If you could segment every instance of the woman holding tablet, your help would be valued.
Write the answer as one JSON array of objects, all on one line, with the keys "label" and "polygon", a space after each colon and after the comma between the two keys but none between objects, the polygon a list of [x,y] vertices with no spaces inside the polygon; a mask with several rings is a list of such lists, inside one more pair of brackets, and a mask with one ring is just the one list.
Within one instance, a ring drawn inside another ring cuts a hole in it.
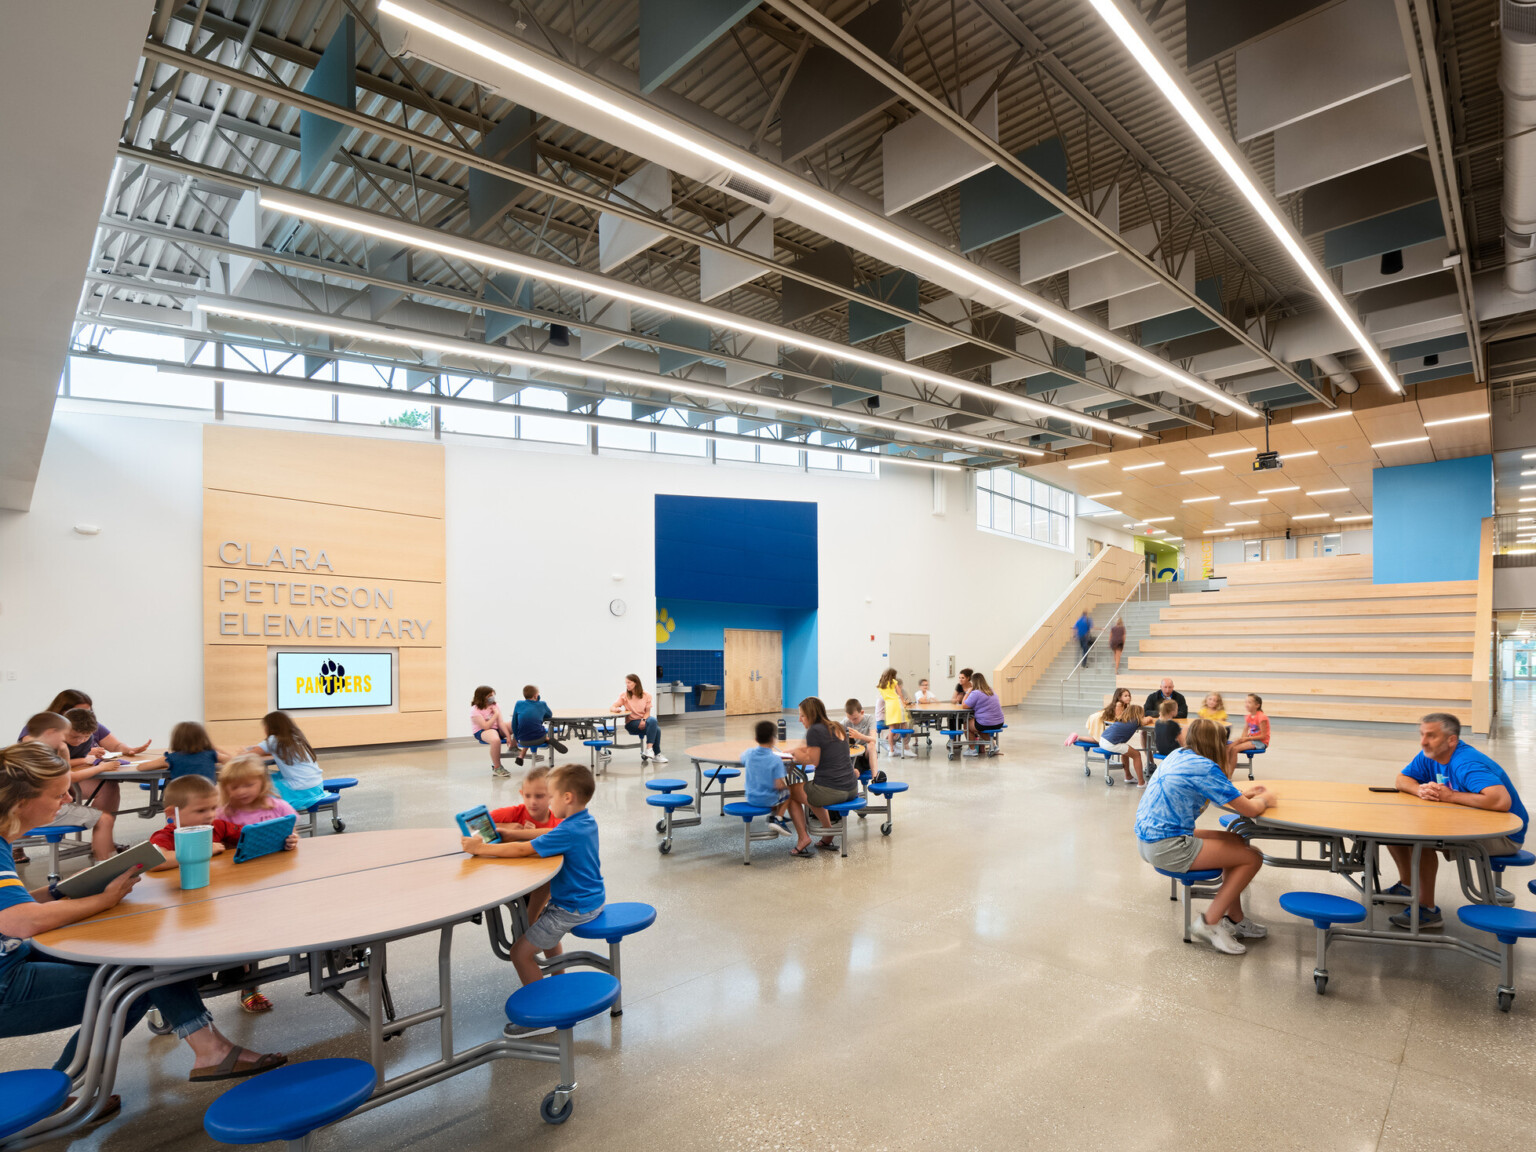
[{"label": "woman holding tablet", "polygon": [[[90,965],[48,960],[31,948],[30,937],[71,924],[116,906],[140,880],[138,868],[121,875],[98,895],[74,900],[56,897],[56,884],[28,891],[8,862],[11,837],[48,822],[61,805],[69,787],[69,767],[50,747],[34,742],[0,749],[0,1037],[34,1035],[80,1024],[86,1006],[88,989],[96,969]],[[222,1080],[263,1072],[286,1063],[285,1055],[253,1053],[232,1043],[217,1031],[192,980],[151,990],[128,1007],[127,1028],[131,1028],[153,1005],[176,1035],[186,1041],[196,1056],[190,1080]],[[65,1071],[75,1055],[77,1035],[71,1037],[54,1067]]]}]

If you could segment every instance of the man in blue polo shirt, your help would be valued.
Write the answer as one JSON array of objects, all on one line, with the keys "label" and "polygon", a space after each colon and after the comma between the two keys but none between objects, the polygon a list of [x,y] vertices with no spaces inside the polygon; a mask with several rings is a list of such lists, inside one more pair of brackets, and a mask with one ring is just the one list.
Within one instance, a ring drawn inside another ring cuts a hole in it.
[{"label": "man in blue polo shirt", "polygon": [[[1420,721],[1421,752],[1402,771],[1396,782],[1398,790],[1432,801],[1458,804],[1495,812],[1510,812],[1521,820],[1517,832],[1481,843],[1491,857],[1519,852],[1525,836],[1528,818],[1526,809],[1504,770],[1486,755],[1460,740],[1460,719],[1448,713],[1430,713]],[[1422,852],[1419,867],[1419,924],[1421,928],[1443,927],[1443,918],[1434,898],[1439,859],[1433,851]],[[1411,896],[1412,847],[1405,845],[1387,845],[1401,876],[1388,895]],[[1394,927],[1410,928],[1410,908],[1389,918]]]}]

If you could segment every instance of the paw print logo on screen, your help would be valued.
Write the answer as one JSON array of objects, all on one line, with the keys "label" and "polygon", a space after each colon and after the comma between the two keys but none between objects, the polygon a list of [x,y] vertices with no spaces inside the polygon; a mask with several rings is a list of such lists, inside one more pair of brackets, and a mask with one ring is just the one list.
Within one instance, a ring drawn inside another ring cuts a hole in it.
[{"label": "paw print logo on screen", "polygon": [[321,664],[320,671],[323,680],[324,690],[327,695],[334,694],[340,686],[341,679],[345,674],[344,666],[332,660],[326,660]]},{"label": "paw print logo on screen", "polygon": [[669,614],[665,608],[660,608],[657,613],[656,626],[656,637],[657,643],[662,644],[668,642],[670,635],[676,628],[676,621]]}]

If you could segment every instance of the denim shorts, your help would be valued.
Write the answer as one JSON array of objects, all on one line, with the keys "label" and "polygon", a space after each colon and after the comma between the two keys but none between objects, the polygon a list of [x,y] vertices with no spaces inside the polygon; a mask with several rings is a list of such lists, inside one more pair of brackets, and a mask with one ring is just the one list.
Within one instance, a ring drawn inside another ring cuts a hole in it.
[{"label": "denim shorts", "polygon": [[500,740],[500,732],[496,729],[482,729],[476,731],[473,735],[477,742],[485,744],[484,736],[488,733],[497,736]]},{"label": "denim shorts", "polygon": [[556,946],[571,929],[594,919],[601,913],[602,907],[586,912],[576,912],[549,902],[525,935],[537,951],[545,951]]}]

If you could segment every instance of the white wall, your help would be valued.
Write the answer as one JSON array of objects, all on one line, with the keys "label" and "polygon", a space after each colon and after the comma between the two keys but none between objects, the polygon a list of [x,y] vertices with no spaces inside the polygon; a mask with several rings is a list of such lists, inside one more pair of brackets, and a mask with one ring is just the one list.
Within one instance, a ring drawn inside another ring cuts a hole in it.
[{"label": "white wall", "polygon": [[[618,695],[625,672],[650,677],[655,665],[653,496],[658,493],[815,501],[818,505],[820,692],[834,702],[869,688],[884,666],[889,632],[927,633],[937,682],[948,654],[979,669],[991,669],[1072,579],[1074,554],[976,530],[968,476],[943,473],[945,513],[934,516],[933,473],[890,464],[881,479],[650,456],[619,456],[446,434],[449,732],[477,684],[492,683],[510,700],[530,680],[558,705],[604,706]],[[91,692],[105,723],[134,739],[166,740],[173,722],[201,716],[201,415],[62,400],[53,423],[31,513],[0,513],[0,723],[17,727],[64,686]],[[321,432],[336,431],[322,422],[242,420]],[[98,523],[102,534],[88,538],[72,531],[75,523]],[[615,597],[629,604],[622,618],[609,613]]]}]

